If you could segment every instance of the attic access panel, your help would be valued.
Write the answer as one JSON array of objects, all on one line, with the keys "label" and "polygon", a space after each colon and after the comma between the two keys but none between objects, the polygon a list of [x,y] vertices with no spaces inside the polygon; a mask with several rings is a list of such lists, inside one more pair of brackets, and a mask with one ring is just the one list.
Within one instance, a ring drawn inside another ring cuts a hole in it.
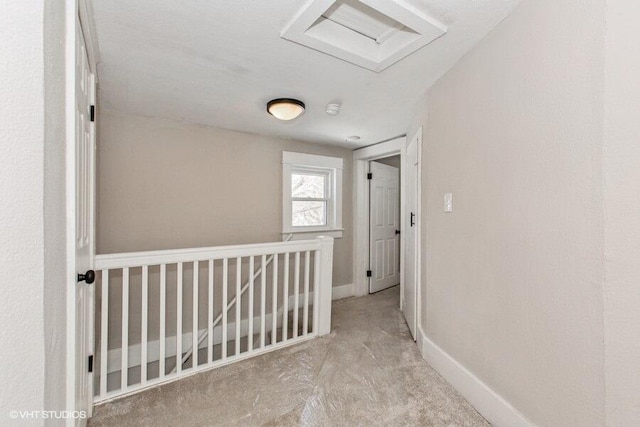
[{"label": "attic access panel", "polygon": [[282,31],[281,37],[373,71],[379,72],[445,34],[448,28],[429,14],[414,7],[401,0],[311,0],[302,9],[289,25]]}]

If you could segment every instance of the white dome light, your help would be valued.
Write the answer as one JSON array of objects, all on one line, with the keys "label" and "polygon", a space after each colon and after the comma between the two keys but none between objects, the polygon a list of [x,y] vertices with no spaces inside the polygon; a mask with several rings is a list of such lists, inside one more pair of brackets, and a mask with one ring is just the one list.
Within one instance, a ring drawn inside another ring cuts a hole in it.
[{"label": "white dome light", "polygon": [[268,113],[280,120],[287,121],[295,119],[305,111],[305,104],[299,100],[288,98],[280,98],[269,101],[267,108]]}]

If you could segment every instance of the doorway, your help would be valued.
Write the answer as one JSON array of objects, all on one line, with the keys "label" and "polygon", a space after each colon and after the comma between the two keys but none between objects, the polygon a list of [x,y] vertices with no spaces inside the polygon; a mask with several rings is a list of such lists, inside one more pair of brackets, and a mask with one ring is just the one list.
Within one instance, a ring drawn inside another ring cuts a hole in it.
[{"label": "doorway", "polygon": [[[371,239],[371,231],[369,213],[370,204],[369,181],[368,177],[370,165],[373,161],[398,155],[400,159],[400,182],[399,244],[400,260],[399,265],[400,297],[400,307],[414,339],[416,338],[417,320],[420,315],[420,267],[419,263],[420,237],[420,161],[422,128],[420,128],[409,140],[404,136],[363,148],[354,151],[354,206],[353,220],[354,239],[353,268],[354,294],[359,297],[369,294],[370,289],[369,284],[373,271],[369,274]],[[409,185],[407,172],[409,163],[412,167],[411,185]],[[410,210],[408,204],[408,191],[411,191],[412,202]],[[412,159],[408,159],[409,148]]]}]

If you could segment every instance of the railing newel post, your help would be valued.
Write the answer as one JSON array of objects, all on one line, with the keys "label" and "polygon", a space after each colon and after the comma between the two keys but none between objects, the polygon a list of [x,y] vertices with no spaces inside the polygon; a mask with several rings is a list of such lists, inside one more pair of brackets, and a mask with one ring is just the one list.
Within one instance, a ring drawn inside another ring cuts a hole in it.
[{"label": "railing newel post", "polygon": [[316,300],[319,305],[313,309],[318,311],[318,317],[317,334],[320,336],[329,334],[331,331],[331,314],[332,292],[333,249],[334,241],[333,237],[321,236],[317,238],[320,244],[320,265],[315,267],[319,269],[319,282],[316,289],[318,293]]}]

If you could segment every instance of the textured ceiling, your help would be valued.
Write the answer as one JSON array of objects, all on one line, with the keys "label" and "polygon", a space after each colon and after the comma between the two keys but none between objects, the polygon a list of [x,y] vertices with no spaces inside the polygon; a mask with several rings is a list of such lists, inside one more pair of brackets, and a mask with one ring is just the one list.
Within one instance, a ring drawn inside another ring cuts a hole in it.
[{"label": "textured ceiling", "polygon": [[[419,101],[428,88],[506,16],[521,0],[398,0],[433,14],[449,27],[447,34],[381,72],[376,73],[280,38],[280,33],[305,3],[298,0],[100,0],[92,0],[92,5],[100,57],[98,72],[101,108],[139,115],[175,119],[211,126],[355,148],[388,139],[404,133]],[[303,100],[307,106],[306,114],[291,122],[279,122],[265,112],[265,105],[271,98],[293,97]],[[342,110],[338,116],[328,116],[325,111],[326,103],[342,103]],[[358,135],[363,138],[356,143],[344,142],[349,135]]]}]

